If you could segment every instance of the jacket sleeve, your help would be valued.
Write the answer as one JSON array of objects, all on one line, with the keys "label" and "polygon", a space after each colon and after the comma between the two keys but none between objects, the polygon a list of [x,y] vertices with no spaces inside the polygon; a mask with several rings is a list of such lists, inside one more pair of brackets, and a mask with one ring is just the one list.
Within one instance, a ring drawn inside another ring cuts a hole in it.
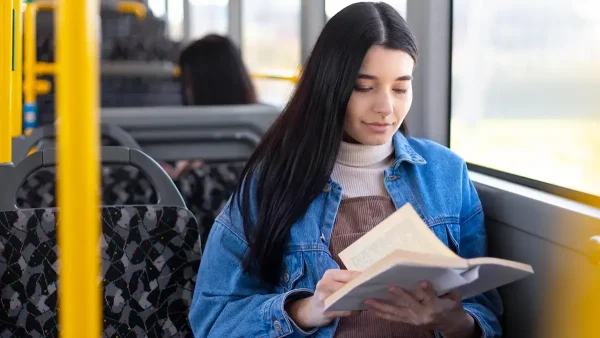
[{"label": "jacket sleeve", "polygon": [[[463,164],[462,177],[462,208],[460,218],[460,232],[459,249],[458,254],[462,257],[466,258],[485,257],[487,254],[487,239],[484,219],[484,215],[481,203],[476,190],[468,175],[466,164]],[[502,331],[500,320],[503,310],[502,300],[497,290],[494,289],[479,295],[463,300],[463,307],[475,320],[480,327],[484,337],[489,338],[502,336]]]},{"label": "jacket sleeve", "polygon": [[258,277],[250,276],[244,273],[242,266],[244,255],[248,248],[245,238],[238,234],[222,222],[217,221],[212,228],[200,266],[189,316],[191,326],[195,337],[302,337],[310,335],[316,331],[308,332],[301,330],[284,310],[284,306],[287,301],[312,295],[313,291],[304,289],[293,290],[283,294],[275,293],[273,289],[260,281]]}]

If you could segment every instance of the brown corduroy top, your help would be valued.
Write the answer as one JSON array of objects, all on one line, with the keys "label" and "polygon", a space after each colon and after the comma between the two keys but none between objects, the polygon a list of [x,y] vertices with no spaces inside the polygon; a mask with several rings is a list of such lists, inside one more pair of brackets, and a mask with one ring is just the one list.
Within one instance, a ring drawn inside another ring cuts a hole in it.
[{"label": "brown corduroy top", "polygon": [[[339,257],[339,253],[397,210],[390,197],[380,196],[366,196],[342,200],[334,226],[330,246],[330,250],[334,258],[341,268],[345,268]],[[372,312],[364,311],[359,316],[342,318],[335,334],[335,338],[364,338],[387,337],[410,338],[433,338],[435,333],[407,324],[394,322],[376,317]]]}]

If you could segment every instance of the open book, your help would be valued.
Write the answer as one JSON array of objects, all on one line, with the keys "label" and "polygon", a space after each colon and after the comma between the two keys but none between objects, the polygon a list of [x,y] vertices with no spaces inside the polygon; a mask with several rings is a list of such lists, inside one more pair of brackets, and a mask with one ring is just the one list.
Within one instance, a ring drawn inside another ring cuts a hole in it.
[{"label": "open book", "polygon": [[518,280],[533,274],[533,268],[529,265],[497,258],[481,258],[465,259],[460,257],[442,243],[421,219],[409,203],[408,203],[339,254],[340,258],[348,270],[362,271],[360,275],[330,296],[325,301],[325,308],[329,311],[365,310],[364,301],[368,299],[385,299],[389,297],[388,290],[392,285],[414,291],[419,281],[428,280],[439,296],[456,289],[460,291],[464,299]]}]

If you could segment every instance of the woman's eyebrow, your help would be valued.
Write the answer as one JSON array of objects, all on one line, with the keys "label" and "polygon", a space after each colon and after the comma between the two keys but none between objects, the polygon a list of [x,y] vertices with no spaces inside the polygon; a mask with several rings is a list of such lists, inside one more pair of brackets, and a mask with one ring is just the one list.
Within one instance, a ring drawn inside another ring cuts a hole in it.
[{"label": "woman's eyebrow", "polygon": [[[368,74],[360,73],[357,78],[360,79],[364,79],[373,80],[377,79],[377,77],[373,75]],[[414,78],[410,75],[406,75],[395,78],[395,81],[409,81],[413,79]]]}]

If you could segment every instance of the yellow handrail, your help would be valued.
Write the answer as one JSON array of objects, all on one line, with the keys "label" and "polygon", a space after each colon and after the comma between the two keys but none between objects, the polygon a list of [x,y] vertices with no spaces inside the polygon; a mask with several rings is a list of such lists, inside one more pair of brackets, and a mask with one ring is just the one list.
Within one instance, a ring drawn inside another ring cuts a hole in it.
[{"label": "yellow handrail", "polygon": [[[24,92],[24,125],[25,133],[28,134],[31,130],[37,126],[37,108],[36,99],[38,94],[43,94],[49,91],[48,82],[40,83],[37,77],[40,75],[56,75],[55,65],[53,63],[37,62],[36,46],[37,44],[36,37],[36,16],[38,11],[45,10],[54,10],[56,3],[50,0],[38,0],[27,4],[25,16],[25,32],[24,36],[25,44],[25,60],[23,90]],[[142,3],[131,1],[122,1],[117,4],[117,11],[124,13],[129,13],[134,14],[137,18],[142,19],[147,15],[147,7]],[[41,93],[39,89],[45,89]]]},{"label": "yellow handrail", "polygon": [[[252,73],[250,74],[252,78],[257,79],[268,79],[275,80],[286,81],[294,83],[294,84],[298,82],[299,76],[299,71],[297,74],[289,76],[281,75],[277,74],[259,73]],[[177,77],[181,76],[181,70],[179,66],[175,66],[173,70],[173,76],[177,78]]]},{"label": "yellow handrail", "polygon": [[35,75],[54,75],[56,72],[56,67],[55,63],[43,62],[36,62],[33,67]]},{"label": "yellow handrail", "polygon": [[57,86],[58,146],[58,199],[60,211],[60,225],[58,229],[58,238],[60,261],[59,323],[62,337],[66,338],[87,337],[93,338],[102,336],[101,293],[99,279],[100,274],[99,173],[99,46],[97,33],[99,28],[98,0],[62,0],[57,7],[55,25],[57,46],[56,51],[57,70],[56,81]]},{"label": "yellow handrail", "polygon": [[37,105],[36,101],[37,93],[37,75],[35,72],[35,67],[37,59],[36,40],[36,18],[38,10],[49,10],[53,9],[54,3],[51,1],[38,1],[31,3],[27,3],[26,8],[24,22],[24,67],[23,71],[24,77],[23,85],[24,103],[23,108],[24,120],[23,125],[25,134],[28,134],[31,130],[37,126]]},{"label": "yellow handrail", "polygon": [[135,15],[140,20],[145,18],[147,14],[147,8],[143,3],[132,1],[122,1],[118,3],[117,4],[117,11],[121,12],[122,13],[130,13]]},{"label": "yellow handrail", "polygon": [[10,41],[12,30],[12,1],[0,1],[0,118],[5,117],[0,122],[0,163],[7,163],[12,161],[11,136],[11,84],[11,57],[12,53]]},{"label": "yellow handrail", "polygon": [[294,83],[298,82],[299,77],[298,75],[288,76],[272,74],[260,73],[253,73],[252,72],[251,77],[255,79],[266,79],[275,80],[286,81]]},{"label": "yellow handrail", "polygon": [[[252,73],[250,77],[257,79],[267,79],[285,81],[296,83],[298,82],[299,74],[291,75],[270,74],[266,73]],[[54,63],[42,62],[36,62],[33,68],[36,75],[54,75],[56,72],[56,68]],[[181,74],[180,68],[176,65],[173,70],[173,77],[179,77]]]},{"label": "yellow handrail", "polygon": [[[124,13],[129,13],[134,14],[137,18],[141,19],[145,18],[147,14],[147,10],[146,6],[142,3],[134,1],[121,1],[117,3],[117,11]],[[51,0],[36,0],[30,4],[36,4],[38,10],[54,10],[57,1]]]},{"label": "yellow handrail", "polygon": [[50,10],[54,10],[55,6],[55,1],[51,0],[35,0],[30,4],[35,4],[39,11],[40,10],[44,10],[48,11]]},{"label": "yellow handrail", "polygon": [[22,84],[23,80],[22,71],[23,62],[22,57],[23,53],[22,46],[22,0],[12,0],[13,4],[13,27],[12,44],[13,50],[12,61],[13,65],[12,70],[12,136],[18,136],[22,134],[22,123],[23,119],[22,106]]}]

